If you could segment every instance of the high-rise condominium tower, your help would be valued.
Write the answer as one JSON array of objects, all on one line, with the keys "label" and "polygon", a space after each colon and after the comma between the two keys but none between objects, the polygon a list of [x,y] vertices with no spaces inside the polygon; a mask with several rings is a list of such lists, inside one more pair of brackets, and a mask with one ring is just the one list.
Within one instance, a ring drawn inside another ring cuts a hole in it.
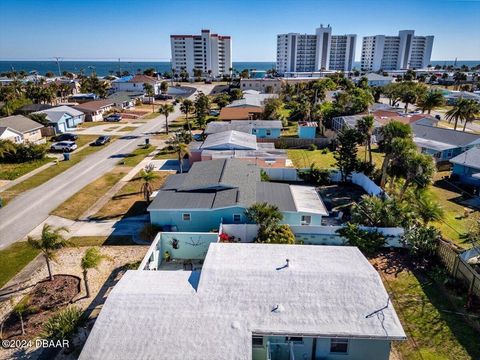
[{"label": "high-rise condominium tower", "polygon": [[210,30],[202,30],[200,35],[171,35],[172,68],[179,72],[183,69],[187,71],[193,77],[193,69],[201,70],[205,76],[212,75],[210,76],[219,77],[223,75],[230,74],[230,68],[232,67],[231,48],[231,37],[210,33]]},{"label": "high-rise condominium tower", "polygon": [[362,43],[361,69],[367,71],[389,70],[412,69],[417,69],[426,67],[430,62],[434,36],[414,36],[414,30],[401,30],[398,36],[393,36],[379,35],[364,37]]},{"label": "high-rise condominium tower", "polygon": [[292,72],[310,72],[324,70],[331,70],[348,71],[352,69],[355,55],[356,34],[342,35],[332,35],[332,29],[329,24],[326,28],[321,25],[314,34],[303,34],[295,33],[281,34],[277,36],[277,70],[279,73]]}]

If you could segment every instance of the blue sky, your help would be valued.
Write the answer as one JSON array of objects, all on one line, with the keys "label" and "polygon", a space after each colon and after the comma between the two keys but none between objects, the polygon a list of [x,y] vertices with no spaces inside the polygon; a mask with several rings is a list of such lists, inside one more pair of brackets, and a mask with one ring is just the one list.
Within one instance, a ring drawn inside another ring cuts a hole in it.
[{"label": "blue sky", "polygon": [[275,61],[276,47],[276,34],[290,32],[312,33],[321,24],[331,24],[334,34],[354,33],[358,34],[356,57],[360,56],[361,36],[380,34],[395,34],[402,29],[413,29],[420,35],[435,35],[432,60],[480,60],[480,0],[330,0],[304,1],[262,0],[212,1],[164,0],[160,1],[108,0],[40,0],[0,0],[0,59],[46,59],[58,56],[68,59],[127,59],[168,61],[170,57],[169,35],[175,33],[197,33],[204,27],[218,33],[233,36],[233,61]]}]

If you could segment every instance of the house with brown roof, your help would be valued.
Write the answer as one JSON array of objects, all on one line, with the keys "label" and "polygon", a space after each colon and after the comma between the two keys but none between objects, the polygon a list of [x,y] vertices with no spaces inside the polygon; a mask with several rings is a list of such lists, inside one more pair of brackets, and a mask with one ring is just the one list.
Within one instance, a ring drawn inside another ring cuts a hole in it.
[{"label": "house with brown roof", "polygon": [[120,78],[116,80],[112,81],[112,89],[116,92],[122,91],[131,92],[144,92],[144,84],[146,83],[152,85],[154,89],[156,95],[161,93],[160,87],[161,81],[156,78],[141,74],[131,75]]},{"label": "house with brown roof", "polygon": [[111,99],[103,99],[101,100],[97,100],[86,102],[74,107],[76,109],[84,113],[85,115],[85,121],[89,122],[92,121],[103,121],[103,116],[114,107],[114,101]]},{"label": "house with brown roof", "polygon": [[250,106],[244,107],[225,107],[220,110],[219,120],[252,120],[259,119],[263,112],[263,108]]},{"label": "house with brown roof", "polygon": [[[1,137],[12,141],[18,143],[23,143],[28,142],[37,144],[44,143],[46,140],[42,137],[41,130],[45,126],[28,118],[22,115],[7,116],[9,117],[0,118],[0,128],[4,129],[2,132]],[[18,138],[19,134],[21,134],[21,139]],[[13,140],[11,139],[13,136]]]}]

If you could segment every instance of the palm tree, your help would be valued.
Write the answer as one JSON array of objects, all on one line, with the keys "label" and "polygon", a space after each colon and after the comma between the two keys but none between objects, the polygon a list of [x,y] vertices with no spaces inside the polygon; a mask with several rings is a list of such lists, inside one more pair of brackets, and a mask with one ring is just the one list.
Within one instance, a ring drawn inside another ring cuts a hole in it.
[{"label": "palm tree", "polygon": [[417,104],[422,111],[422,113],[426,111],[429,115],[431,112],[431,110],[444,104],[444,98],[443,94],[439,91],[430,91],[425,94],[425,96],[419,98],[417,102]]},{"label": "palm tree", "polygon": [[141,190],[143,192],[145,200],[148,202],[150,201],[150,197],[153,191],[151,183],[154,180],[158,177],[158,175],[152,171],[148,171],[142,170],[140,176],[142,178],[143,182]]},{"label": "palm tree", "polygon": [[260,226],[259,232],[267,233],[276,227],[280,222],[283,218],[283,214],[282,214],[277,206],[269,204],[265,202],[263,203],[256,203],[249,207],[245,212],[247,219],[256,224]]},{"label": "palm tree", "polygon": [[101,253],[97,247],[93,247],[88,249],[85,253],[81,260],[81,266],[83,271],[83,275],[85,284],[86,296],[88,299],[90,296],[90,290],[88,280],[88,270],[93,268],[97,269],[101,262],[105,257]]},{"label": "palm tree", "polygon": [[144,83],[143,85],[143,89],[146,95],[151,98],[152,104],[152,112],[155,112],[154,106],[154,102],[155,92],[154,86],[148,83]]},{"label": "palm tree", "polygon": [[168,120],[168,116],[172,113],[174,112],[174,106],[170,104],[163,104],[159,107],[158,111],[160,114],[165,116],[166,132],[166,134],[169,134]]},{"label": "palm tree", "polygon": [[425,226],[432,221],[437,221],[442,219],[444,215],[444,211],[437,201],[434,200],[428,192],[424,191],[417,191],[413,193],[413,196],[409,197],[409,201],[412,203],[416,213],[421,219]]},{"label": "palm tree", "polygon": [[28,237],[28,243],[32,248],[40,250],[45,258],[49,275],[49,279],[53,281],[53,276],[51,270],[50,261],[55,261],[55,257],[57,250],[72,244],[67,240],[66,240],[62,234],[70,231],[64,227],[59,227],[55,228],[48,224],[45,224],[43,227],[41,237],[39,238]]},{"label": "palm tree", "polygon": [[184,115],[185,113],[185,118],[188,129],[188,130],[191,134],[191,128],[188,116],[192,111],[194,105],[192,100],[188,99],[184,99],[181,103],[180,106],[180,110]]},{"label": "palm tree", "polygon": [[357,122],[357,128],[360,133],[363,137],[365,141],[365,162],[367,158],[367,154],[368,152],[369,159],[369,163],[372,164],[371,138],[374,125],[374,118],[372,115],[368,115],[366,116],[365,116]]},{"label": "palm tree", "polygon": [[190,155],[190,151],[188,145],[184,143],[177,143],[175,146],[175,151],[178,155],[179,165],[180,173],[183,173],[183,160],[186,155]]},{"label": "palm tree", "polygon": [[480,104],[478,104],[475,100],[469,99],[465,101],[465,105],[463,109],[464,117],[464,123],[463,130],[465,133],[466,129],[466,126],[468,122],[472,122],[479,116],[480,112]]},{"label": "palm tree", "polygon": [[458,125],[459,120],[461,122],[465,120],[465,107],[469,106],[469,105],[466,99],[461,98],[456,101],[456,102],[453,108],[446,112],[446,118],[448,119],[449,123],[453,121],[454,121],[454,130],[456,130]]}]

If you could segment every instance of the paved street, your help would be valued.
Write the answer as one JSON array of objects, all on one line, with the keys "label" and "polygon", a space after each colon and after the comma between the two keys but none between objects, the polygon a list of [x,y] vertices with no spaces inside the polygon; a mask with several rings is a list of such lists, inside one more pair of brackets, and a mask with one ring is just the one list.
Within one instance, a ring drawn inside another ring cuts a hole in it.
[{"label": "paved street", "polygon": [[[0,249],[5,247],[18,240],[22,239],[49,216],[50,212],[85,186],[112,169],[124,155],[128,154],[144,142],[149,133],[163,130],[165,119],[163,115],[149,121],[103,149],[90,155],[79,163],[43,184],[20,195],[12,200],[8,205],[0,210]],[[197,89],[208,94],[214,85],[197,85]],[[174,113],[169,116],[169,122],[181,115],[177,105]]]}]

